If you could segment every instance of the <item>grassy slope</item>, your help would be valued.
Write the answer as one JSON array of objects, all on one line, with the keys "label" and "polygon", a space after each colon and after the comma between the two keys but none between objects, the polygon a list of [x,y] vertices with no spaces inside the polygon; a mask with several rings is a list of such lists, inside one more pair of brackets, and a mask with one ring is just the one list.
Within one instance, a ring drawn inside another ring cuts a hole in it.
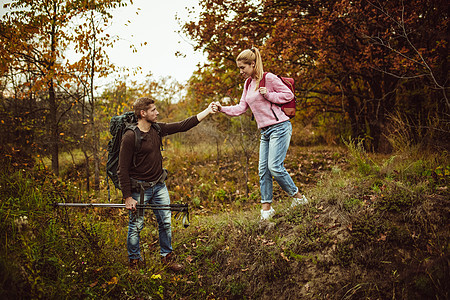
[{"label": "grassy slope", "polygon": [[276,214],[270,222],[260,222],[255,161],[250,164],[249,196],[244,195],[246,187],[241,179],[243,174],[237,156],[222,156],[219,162],[207,155],[172,152],[166,153],[171,178],[168,183],[173,201],[188,202],[191,206],[191,226],[185,229],[175,219],[173,233],[175,250],[186,266],[185,271],[179,274],[172,273],[159,264],[157,232],[153,218],[149,218],[142,234],[142,246],[145,264],[140,271],[130,272],[127,268],[125,248],[127,217],[125,211],[109,210],[55,210],[46,204],[56,201],[88,201],[84,195],[66,181],[57,180],[44,171],[31,174],[17,173],[3,175],[1,185],[2,198],[1,219],[0,295],[4,298],[52,298],[179,299],[401,299],[448,299],[449,281],[448,223],[449,211],[449,165],[447,156],[418,156],[404,155],[372,158],[353,144],[347,150],[320,148],[291,148],[285,165],[312,203],[290,210],[290,199],[275,185]]}]

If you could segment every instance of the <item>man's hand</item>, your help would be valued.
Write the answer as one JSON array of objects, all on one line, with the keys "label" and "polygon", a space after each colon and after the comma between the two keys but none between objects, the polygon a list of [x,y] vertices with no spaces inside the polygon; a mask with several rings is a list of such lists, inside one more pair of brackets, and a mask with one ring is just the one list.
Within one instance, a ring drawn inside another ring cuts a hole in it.
[{"label": "man's hand", "polygon": [[214,102],[211,102],[208,106],[207,111],[208,109],[209,113],[215,114],[216,112],[217,114],[217,109],[215,108],[217,108]]},{"label": "man's hand", "polygon": [[138,202],[134,199],[131,197],[129,197],[125,199],[125,203],[126,209],[131,210],[136,210],[136,206]]},{"label": "man's hand", "polygon": [[201,112],[197,114],[197,118],[200,123],[205,117],[206,117],[210,114],[213,114],[217,112],[217,111],[214,110],[214,104],[215,103],[211,102],[206,109]]}]

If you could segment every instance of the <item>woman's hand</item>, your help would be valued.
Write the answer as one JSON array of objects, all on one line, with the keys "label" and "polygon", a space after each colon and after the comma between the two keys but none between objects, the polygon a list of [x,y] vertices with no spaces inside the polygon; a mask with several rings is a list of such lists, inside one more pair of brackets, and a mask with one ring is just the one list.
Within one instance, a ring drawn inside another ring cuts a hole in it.
[{"label": "woman's hand", "polygon": [[267,88],[265,87],[260,87],[259,90],[260,94],[264,96],[266,93],[267,95]]}]

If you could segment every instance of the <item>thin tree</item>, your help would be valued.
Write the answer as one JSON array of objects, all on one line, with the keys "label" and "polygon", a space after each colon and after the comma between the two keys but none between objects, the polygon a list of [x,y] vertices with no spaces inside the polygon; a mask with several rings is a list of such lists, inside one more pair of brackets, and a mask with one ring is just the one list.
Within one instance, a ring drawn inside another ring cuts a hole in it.
[{"label": "thin tree", "polygon": [[[80,5],[80,1],[65,1],[61,0],[35,1],[15,0],[3,6],[8,10],[1,21],[8,26],[8,30],[0,33],[0,41],[3,45],[1,61],[1,65],[11,66],[15,72],[29,72],[32,76],[33,85],[29,91],[38,93],[45,91],[46,96],[44,98],[47,107],[45,118],[48,125],[48,146],[51,157],[52,170],[59,175],[60,123],[63,115],[67,112],[68,106],[64,107],[62,99],[58,97],[58,91],[65,92],[60,88],[73,79],[70,69],[71,65],[66,63],[65,51],[71,42],[75,41],[81,37],[76,35],[71,27],[71,20],[80,16],[88,9],[93,8]],[[115,7],[124,1],[92,1],[97,9],[99,4],[108,7]],[[20,68],[25,64],[30,67],[26,70]],[[87,59],[83,55],[81,61]]]}]

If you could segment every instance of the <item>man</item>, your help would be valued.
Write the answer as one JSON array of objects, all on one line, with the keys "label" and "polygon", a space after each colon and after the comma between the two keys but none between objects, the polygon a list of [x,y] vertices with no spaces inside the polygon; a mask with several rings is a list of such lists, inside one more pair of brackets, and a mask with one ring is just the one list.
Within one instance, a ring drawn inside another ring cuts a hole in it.
[{"label": "man", "polygon": [[[145,204],[170,205],[170,200],[168,190],[164,182],[166,174],[162,167],[161,136],[187,131],[195,126],[213,111],[211,103],[203,112],[177,123],[157,123],[158,112],[153,99],[143,97],[136,100],[134,104],[134,111],[138,119],[137,126],[141,132],[141,149],[135,150],[135,131],[127,130],[123,136],[120,149],[118,173],[120,185],[125,201],[126,208],[130,210],[127,243],[128,254],[131,268],[137,268],[141,259],[139,243],[139,235],[144,225],[144,217],[136,212],[136,205],[140,199],[140,191],[135,188],[137,182],[146,182],[146,188],[144,194]],[[158,225],[161,261],[174,271],[180,271],[184,266],[176,262],[171,243],[171,210],[154,210]],[[160,134],[155,127],[156,122],[160,128]]]}]

